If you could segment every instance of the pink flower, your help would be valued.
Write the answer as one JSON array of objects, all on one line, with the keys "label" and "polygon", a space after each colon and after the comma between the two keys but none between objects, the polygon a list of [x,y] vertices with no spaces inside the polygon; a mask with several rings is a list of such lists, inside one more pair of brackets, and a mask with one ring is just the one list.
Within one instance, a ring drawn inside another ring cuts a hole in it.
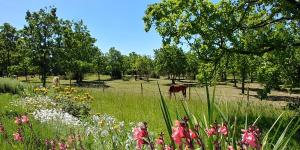
[{"label": "pink flower", "polygon": [[164,149],[165,150],[173,150],[173,149],[170,145],[166,145]]},{"label": "pink flower", "polygon": [[194,139],[198,138],[197,134],[190,129],[189,131],[190,135],[191,138]]},{"label": "pink flower", "polygon": [[180,126],[178,127],[174,127],[173,129],[172,138],[176,144],[180,144],[178,145],[182,144],[182,138],[185,138],[184,129],[185,131],[184,127]]},{"label": "pink flower", "polygon": [[257,144],[257,142],[255,134],[252,132],[247,131],[249,130],[243,130],[241,131],[245,133],[242,134],[242,140],[241,142],[248,145],[253,148],[256,148]]},{"label": "pink flower", "polygon": [[51,150],[56,150],[56,142],[52,140],[51,139],[50,144],[52,148]]},{"label": "pink flower", "polygon": [[28,124],[29,122],[29,117],[25,115],[24,114],[21,118],[21,122],[25,124]]},{"label": "pink flower", "polygon": [[148,142],[144,140],[147,138],[148,138],[148,133],[147,128],[145,123],[139,123],[137,127],[133,129],[133,137],[135,141],[136,139],[137,145],[137,149],[140,149],[138,150],[142,149],[143,144],[148,144]]},{"label": "pink flower", "polygon": [[47,149],[52,150],[56,150],[56,146],[55,141],[51,140],[46,139],[48,140],[45,141],[45,145],[47,146]]},{"label": "pink flower", "polygon": [[256,137],[259,137],[260,136],[260,132],[259,128],[258,128],[254,126],[250,126],[248,130],[248,132],[252,132]]},{"label": "pink flower", "polygon": [[67,145],[63,142],[58,143],[59,145],[59,149],[62,150],[67,150]]},{"label": "pink flower", "polygon": [[210,137],[217,134],[216,128],[215,127],[211,127],[211,128],[205,130],[208,136],[209,137]]},{"label": "pink flower", "polygon": [[13,134],[15,142],[16,141],[23,141],[23,137],[21,133],[19,132]]},{"label": "pink flower", "polygon": [[234,150],[234,147],[230,145],[228,146],[228,150]]},{"label": "pink flower", "polygon": [[226,124],[224,124],[219,128],[219,132],[225,136],[229,135],[228,134],[228,129]]},{"label": "pink flower", "polygon": [[21,125],[22,121],[21,118],[17,117],[15,117],[15,124],[20,125]]},{"label": "pink flower", "polygon": [[161,139],[160,138],[156,139],[156,144],[159,145],[163,145],[164,143],[165,142]]},{"label": "pink flower", "polygon": [[51,144],[49,140],[47,138],[45,141],[45,145],[48,146]]},{"label": "pink flower", "polygon": [[3,133],[5,130],[3,125],[1,123],[0,125],[0,133]]},{"label": "pink flower", "polygon": [[161,146],[161,149],[164,149],[165,147],[164,135],[161,131],[161,134],[160,134],[158,139],[156,139],[156,144]]}]

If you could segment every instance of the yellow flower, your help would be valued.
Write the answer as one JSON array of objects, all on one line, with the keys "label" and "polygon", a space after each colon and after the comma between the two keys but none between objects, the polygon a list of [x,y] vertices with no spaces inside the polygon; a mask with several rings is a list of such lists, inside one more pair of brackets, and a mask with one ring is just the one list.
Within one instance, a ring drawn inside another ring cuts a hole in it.
[{"label": "yellow flower", "polygon": [[115,125],[114,127],[113,125],[113,130],[114,130],[118,131],[120,128],[120,126],[119,125]]},{"label": "yellow flower", "polygon": [[99,126],[102,127],[105,125],[105,120],[100,120],[98,123]]}]

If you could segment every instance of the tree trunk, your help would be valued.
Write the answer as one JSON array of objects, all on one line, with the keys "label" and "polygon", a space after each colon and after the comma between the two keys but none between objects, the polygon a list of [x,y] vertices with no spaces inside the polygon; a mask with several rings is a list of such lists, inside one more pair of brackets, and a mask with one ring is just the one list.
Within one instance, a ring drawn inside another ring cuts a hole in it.
[{"label": "tree trunk", "polygon": [[237,87],[236,83],[237,83],[236,79],[236,75],[234,71],[233,73],[234,81],[234,87]]},{"label": "tree trunk", "polygon": [[43,56],[43,60],[44,60],[42,64],[42,77],[43,87],[46,87],[46,53],[44,52]]},{"label": "tree trunk", "polygon": [[96,72],[98,73],[98,81],[100,81],[100,72]]},{"label": "tree trunk", "polygon": [[171,75],[172,84],[176,84],[175,83],[176,76],[175,75]]},{"label": "tree trunk", "polygon": [[175,79],[172,79],[172,84],[175,84]]},{"label": "tree trunk", "polygon": [[146,76],[147,80],[148,83],[149,81],[149,76],[151,75],[147,74]]},{"label": "tree trunk", "polygon": [[242,74],[242,94],[245,94],[245,83],[246,73],[246,69],[243,65],[241,76]]},{"label": "tree trunk", "polygon": [[245,80],[246,79],[242,78],[242,94],[245,94]]},{"label": "tree trunk", "polygon": [[296,83],[299,83],[295,86],[299,86],[300,84],[300,65],[297,70],[298,74],[297,72],[298,76],[298,79]]},{"label": "tree trunk", "polygon": [[28,72],[26,67],[24,71],[26,82],[28,82]]},{"label": "tree trunk", "polygon": [[9,76],[9,73],[8,68],[10,65],[10,51],[8,49],[7,54],[7,58],[6,71],[7,76]]}]

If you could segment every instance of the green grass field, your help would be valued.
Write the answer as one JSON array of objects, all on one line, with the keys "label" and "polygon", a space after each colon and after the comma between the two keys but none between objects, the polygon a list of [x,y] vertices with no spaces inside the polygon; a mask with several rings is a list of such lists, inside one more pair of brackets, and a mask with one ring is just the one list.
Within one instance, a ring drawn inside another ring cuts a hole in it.
[{"label": "green grass field", "polygon": [[[205,89],[202,87],[193,87],[187,92],[188,97],[185,101],[180,93],[176,94],[176,98],[173,97],[170,99],[167,92],[170,81],[162,79],[158,80],[153,79],[149,82],[143,81],[136,81],[132,80],[128,81],[119,80],[109,81],[110,80],[104,81],[106,86],[103,90],[101,83],[103,82],[99,82],[99,87],[95,86],[87,87],[75,87],[89,93],[95,98],[91,104],[91,114],[108,114],[117,118],[118,120],[128,122],[139,122],[144,121],[148,123],[149,130],[155,134],[159,134],[161,132],[166,132],[166,128],[160,107],[160,98],[157,83],[158,82],[165,98],[171,114],[172,120],[183,117],[185,114],[181,103],[186,103],[190,112],[198,118],[203,118],[204,115],[207,115],[207,106],[205,94]],[[284,113],[282,130],[284,128],[284,124],[287,124],[295,112],[283,109],[283,102],[261,101],[256,98],[251,96],[247,102],[247,96],[239,94],[239,89],[232,88],[232,85],[219,85],[216,90],[216,98],[215,102],[222,112],[232,121],[236,117],[237,121],[240,126],[244,125],[247,115],[247,122],[252,124],[259,116],[260,118],[256,123],[264,131],[268,130],[280,114]],[[10,107],[9,102],[19,97],[8,94],[1,94],[0,97],[1,112],[14,109]],[[90,75],[84,81],[93,84],[98,84],[94,80],[98,79],[96,75]],[[38,78],[33,78],[28,85],[32,86],[36,86],[40,84]],[[218,122],[222,121],[221,113],[216,113],[216,117]],[[300,139],[299,135],[295,135],[295,140],[292,140],[293,145],[297,145],[297,139]],[[62,80],[61,82],[63,86],[67,86],[69,82],[68,80]],[[53,135],[54,131],[50,128],[45,134]],[[36,123],[39,129],[45,128],[42,124]],[[51,85],[51,76],[48,79],[48,85]],[[108,76],[102,76],[102,79],[109,79]],[[140,88],[142,83],[143,90]],[[24,80],[22,77],[18,80]],[[212,91],[212,86],[209,90]],[[9,120],[3,121],[1,122],[6,122]]]}]

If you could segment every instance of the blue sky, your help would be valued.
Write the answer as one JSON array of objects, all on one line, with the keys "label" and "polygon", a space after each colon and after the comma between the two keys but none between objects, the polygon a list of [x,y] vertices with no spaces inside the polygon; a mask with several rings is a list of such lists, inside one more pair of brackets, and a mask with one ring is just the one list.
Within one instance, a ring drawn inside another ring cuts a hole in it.
[{"label": "blue sky", "polygon": [[97,40],[96,45],[100,48],[102,52],[107,52],[109,48],[114,46],[124,54],[134,51],[141,54],[153,55],[153,50],[161,47],[161,37],[153,30],[147,33],[144,30],[144,26],[142,18],[144,16],[144,12],[148,5],[160,1],[158,0],[0,0],[1,7],[0,12],[0,24],[7,22],[11,24],[19,29],[23,27],[25,23],[25,14],[27,10],[36,11],[47,6],[55,6],[57,9],[57,15],[61,18],[72,20],[78,20],[82,19],[87,26],[91,33]]}]

